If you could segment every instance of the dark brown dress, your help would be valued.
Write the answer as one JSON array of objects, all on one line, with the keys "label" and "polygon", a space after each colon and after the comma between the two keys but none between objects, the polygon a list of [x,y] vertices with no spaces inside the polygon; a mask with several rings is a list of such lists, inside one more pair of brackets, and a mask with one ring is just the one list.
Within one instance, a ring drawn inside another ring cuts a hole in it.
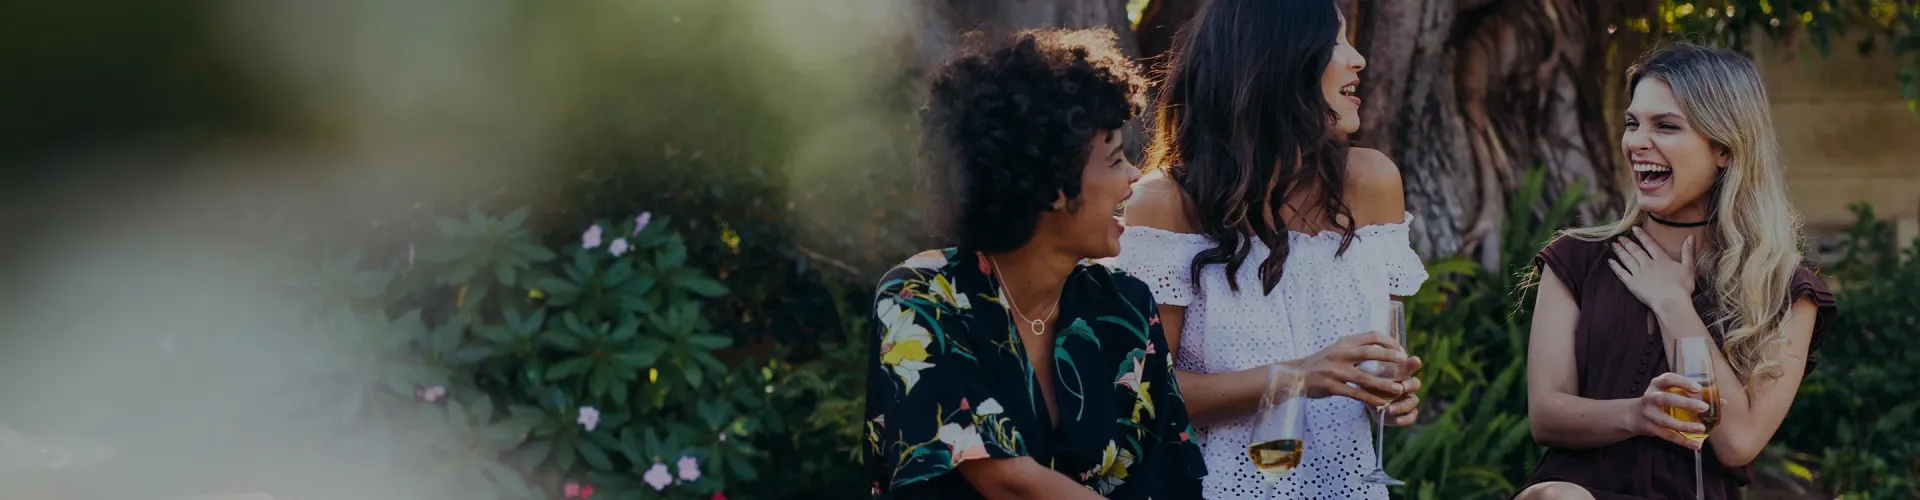
[{"label": "dark brown dress", "polygon": [[[1638,300],[1608,266],[1609,242],[1588,242],[1562,236],[1535,258],[1535,266],[1548,268],[1570,291],[1580,311],[1574,334],[1578,396],[1599,400],[1638,398],[1653,378],[1669,370],[1664,341],[1651,310]],[[1599,499],[1694,499],[1693,454],[1687,449],[1658,438],[1639,436],[1606,446],[1577,450],[1550,448],[1534,472],[1529,484],[1561,480],[1582,486]],[[1796,272],[1785,300],[1811,299],[1818,307],[1807,366],[1809,372],[1814,366],[1813,350],[1819,347],[1836,314],[1835,300],[1814,272],[1803,267]],[[1727,468],[1712,458],[1712,444],[1702,450],[1704,492],[1707,499],[1741,499],[1741,488],[1751,481],[1751,467]],[[1701,304],[1705,294],[1694,297]]]}]

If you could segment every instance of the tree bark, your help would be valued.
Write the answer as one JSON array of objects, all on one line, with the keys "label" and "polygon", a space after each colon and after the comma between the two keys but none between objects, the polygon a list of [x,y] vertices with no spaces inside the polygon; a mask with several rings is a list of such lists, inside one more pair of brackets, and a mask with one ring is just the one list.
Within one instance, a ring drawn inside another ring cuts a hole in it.
[{"label": "tree bark", "polygon": [[1544,201],[1564,196],[1577,186],[1593,195],[1576,212],[1576,224],[1595,224],[1618,209],[1620,178],[1616,173],[1606,116],[1610,80],[1595,76],[1610,74],[1606,25],[1610,12],[1598,3],[1569,0],[1521,1],[1455,1],[1379,0],[1370,4],[1360,47],[1371,63],[1362,76],[1363,116],[1369,130],[1364,143],[1390,154],[1403,170],[1409,206],[1419,215],[1414,244],[1429,258],[1466,254],[1489,266],[1498,262],[1502,227],[1512,207],[1507,206],[1529,168],[1547,168]]}]

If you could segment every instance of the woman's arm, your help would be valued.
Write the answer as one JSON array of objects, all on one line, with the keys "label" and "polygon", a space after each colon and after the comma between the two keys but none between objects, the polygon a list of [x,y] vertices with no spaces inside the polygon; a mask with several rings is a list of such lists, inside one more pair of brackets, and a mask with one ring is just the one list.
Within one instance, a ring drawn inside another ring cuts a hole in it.
[{"label": "woman's arm", "polygon": [[[960,464],[957,470],[983,497],[996,500],[1047,499],[1098,499],[1103,498],[1084,486],[1061,474],[1038,463],[1028,456],[996,459],[972,460]],[[914,496],[902,494],[902,499]]]},{"label": "woman's arm", "polygon": [[[1345,337],[1314,355],[1281,363],[1300,370],[1306,377],[1305,391],[1309,397],[1345,396],[1372,406],[1384,405],[1389,402],[1373,393],[1393,394],[1405,392],[1405,385],[1369,375],[1356,368],[1359,363],[1370,360],[1385,362],[1403,362],[1407,360],[1403,347],[1378,332]],[[1192,424],[1196,426],[1207,426],[1253,414],[1266,389],[1267,368],[1263,366],[1245,370],[1219,373],[1205,373],[1181,370],[1176,372]],[[1170,356],[1178,352],[1179,330],[1184,324],[1185,307],[1160,305],[1162,326],[1166,329]],[[1349,382],[1361,386],[1355,388]]]},{"label": "woman's arm", "polygon": [[[1716,458],[1724,465],[1736,467],[1748,464],[1756,458],[1785,418],[1803,378],[1819,309],[1811,299],[1801,297],[1791,307],[1789,321],[1781,326],[1785,342],[1764,347],[1780,359],[1780,376],[1762,383],[1751,392],[1736,376],[1718,348],[1712,351],[1720,401],[1720,423],[1707,439],[1714,445]],[[1623,238],[1616,246],[1615,270],[1639,299],[1651,309],[1669,338],[1708,337],[1709,333],[1691,299],[1694,264],[1692,238],[1683,242],[1679,260],[1675,260],[1653,239],[1637,228],[1632,239]]]},{"label": "woman's arm", "polygon": [[1541,445],[1570,449],[1582,449],[1608,445],[1636,436],[1653,436],[1694,450],[1700,446],[1672,431],[1703,432],[1701,424],[1679,421],[1666,414],[1666,407],[1688,406],[1703,412],[1704,404],[1695,399],[1671,393],[1668,389],[1691,384],[1685,378],[1669,373],[1655,378],[1637,399],[1596,400],[1578,396],[1573,334],[1580,313],[1569,290],[1548,267],[1544,266],[1536,300],[1528,352],[1529,423],[1532,436]]},{"label": "woman's arm", "polygon": [[[1718,348],[1712,351],[1720,405],[1718,409],[1720,421],[1708,438],[1719,461],[1729,467],[1746,466],[1758,456],[1782,423],[1791,406],[1804,375],[1818,309],[1811,299],[1802,298],[1792,305],[1790,320],[1782,325],[1786,344],[1772,347],[1778,350],[1780,376],[1757,384],[1749,398],[1747,387],[1735,376],[1732,368]],[[1708,331],[1691,301],[1673,301],[1654,308],[1661,327],[1675,337],[1708,336]]]},{"label": "woman's arm", "polygon": [[1577,396],[1578,375],[1575,368],[1574,331],[1580,312],[1568,288],[1544,264],[1541,269],[1529,338],[1527,369],[1528,413],[1531,434],[1536,442],[1546,446],[1569,449],[1581,449],[1607,445],[1636,436],[1622,416],[1631,414],[1638,402],[1633,399],[1599,401]]}]

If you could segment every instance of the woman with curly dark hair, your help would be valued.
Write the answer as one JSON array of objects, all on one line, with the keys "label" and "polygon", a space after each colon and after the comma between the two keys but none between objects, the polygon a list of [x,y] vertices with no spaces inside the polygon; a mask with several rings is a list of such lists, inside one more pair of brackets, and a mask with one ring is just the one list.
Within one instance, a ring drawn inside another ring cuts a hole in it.
[{"label": "woman with curly dark hair", "polygon": [[1122,227],[1113,216],[1140,173],[1122,154],[1121,125],[1143,108],[1142,83],[1134,64],[1115,48],[1111,31],[1027,31],[1008,41],[975,36],[934,75],[924,114],[934,203],[956,246],[917,254],[885,274],[875,300],[868,387],[865,461],[877,498],[1198,498],[1198,478],[1204,474],[1149,287],[1095,260],[1118,255]]},{"label": "woman with curly dark hair", "polygon": [[[1203,483],[1206,498],[1385,499],[1392,479],[1380,471],[1368,417],[1382,411],[1385,425],[1409,425],[1417,417],[1419,378],[1395,380],[1361,368],[1401,362],[1400,377],[1420,367],[1386,331],[1392,297],[1413,295],[1428,276],[1411,248],[1398,168],[1380,152],[1347,147],[1347,136],[1358,129],[1360,100],[1352,95],[1366,60],[1347,42],[1346,23],[1332,0],[1213,0],[1205,5],[1175,43],[1155,108],[1155,135],[1136,197],[1127,208],[1120,266],[1152,283],[1210,473]],[[1303,456],[1296,470],[1277,481],[1268,481],[1250,460],[1249,444],[1267,376],[1277,364],[1303,372],[1309,399]]]}]

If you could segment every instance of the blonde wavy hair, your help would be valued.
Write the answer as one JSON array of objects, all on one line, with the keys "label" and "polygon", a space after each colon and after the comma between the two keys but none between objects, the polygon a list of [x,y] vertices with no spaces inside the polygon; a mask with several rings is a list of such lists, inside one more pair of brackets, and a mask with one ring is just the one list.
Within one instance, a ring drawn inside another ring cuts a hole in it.
[{"label": "blonde wavy hair", "polygon": [[[1780,328],[1788,321],[1791,279],[1802,260],[1801,219],[1789,202],[1784,177],[1786,167],[1770,113],[1768,96],[1754,63],[1737,52],[1687,43],[1678,43],[1647,54],[1627,72],[1629,95],[1641,80],[1652,77],[1669,84],[1688,122],[1714,145],[1727,150],[1730,162],[1709,192],[1711,223],[1707,241],[1695,258],[1700,290],[1706,290],[1713,304],[1701,312],[1709,328],[1724,333],[1721,349],[1741,382],[1752,392],[1755,380],[1778,378],[1778,346],[1785,338]],[[1563,235],[1586,241],[1604,241],[1628,232],[1648,216],[1631,202],[1622,218],[1612,224],[1567,230]]]}]

